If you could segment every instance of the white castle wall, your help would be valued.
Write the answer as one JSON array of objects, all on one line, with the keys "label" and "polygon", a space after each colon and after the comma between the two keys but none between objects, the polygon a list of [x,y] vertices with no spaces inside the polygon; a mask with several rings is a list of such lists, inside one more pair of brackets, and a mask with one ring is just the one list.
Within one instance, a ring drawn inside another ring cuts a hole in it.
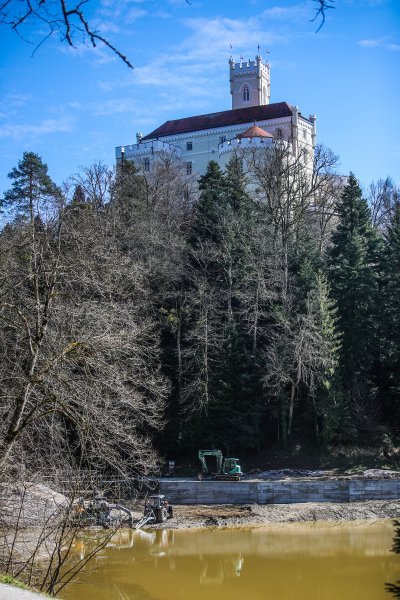
[{"label": "white castle wall", "polygon": [[[230,90],[232,97],[232,109],[243,108],[253,106],[268,105],[270,98],[270,67],[269,63],[263,64],[261,56],[257,56],[255,61],[243,61],[236,63],[231,58],[229,62],[230,68]],[[249,90],[249,100],[244,100],[244,88],[246,85]]]},{"label": "white castle wall", "polygon": [[[219,163],[222,168],[226,165],[230,157],[228,150],[227,142],[231,141],[231,149],[237,146],[237,136],[253,125],[254,121],[243,124],[178,134],[173,136],[166,136],[161,139],[144,141],[138,144],[120,146],[116,148],[116,158],[118,163],[122,156],[121,150],[124,149],[124,159],[133,160],[139,168],[143,166],[144,159],[149,158],[151,162],[157,159],[157,153],[164,151],[169,151],[173,152],[184,161],[192,163],[192,173],[200,175],[205,173],[209,161],[214,160]],[[261,121],[257,121],[257,125],[277,137],[281,134],[287,141],[295,135],[294,149],[297,145],[307,148],[311,159],[315,140],[315,124],[300,116],[295,119],[289,116],[284,118]],[[187,143],[192,143],[192,150],[187,150]],[[254,138],[252,144],[257,144]],[[220,141],[225,137],[225,142]],[[260,148],[265,146],[260,143]]]}]

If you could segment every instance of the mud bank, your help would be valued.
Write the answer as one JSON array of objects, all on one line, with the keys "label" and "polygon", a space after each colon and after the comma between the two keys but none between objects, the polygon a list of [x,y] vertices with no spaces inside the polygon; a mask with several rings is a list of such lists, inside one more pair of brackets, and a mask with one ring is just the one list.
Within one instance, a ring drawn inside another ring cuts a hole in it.
[{"label": "mud bank", "polygon": [[354,502],[350,504],[338,503],[321,503],[254,505],[197,505],[193,506],[185,505],[174,507],[174,518],[163,524],[151,527],[152,529],[157,528],[180,529],[188,528],[217,527],[255,526],[273,523],[281,523],[327,521],[351,521],[364,520],[373,521],[388,519],[400,518],[400,500],[374,501]]}]

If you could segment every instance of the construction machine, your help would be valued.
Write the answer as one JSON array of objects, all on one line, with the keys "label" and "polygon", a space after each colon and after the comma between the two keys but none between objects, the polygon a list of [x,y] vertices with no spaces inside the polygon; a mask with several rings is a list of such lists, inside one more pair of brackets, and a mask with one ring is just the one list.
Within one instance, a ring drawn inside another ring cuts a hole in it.
[{"label": "construction machine", "polygon": [[[210,477],[217,480],[234,481],[239,481],[242,475],[242,473],[238,458],[224,458],[221,450],[199,450],[198,456],[201,463],[202,471],[199,475],[199,478]],[[207,466],[206,457],[211,456],[216,457],[216,472],[210,474]]]},{"label": "construction machine", "polygon": [[165,496],[160,494],[152,495],[146,500],[143,517],[136,523],[135,528],[138,529],[149,523],[164,523],[168,519],[173,517],[173,507],[169,503]]},{"label": "construction machine", "polygon": [[81,497],[74,502],[72,506],[71,516],[74,522],[82,523],[88,526],[101,526],[104,528],[108,528],[112,526],[123,525],[127,525],[132,526],[133,520],[133,515],[132,511],[118,503],[111,503],[99,491],[94,491],[91,499],[87,500]]}]

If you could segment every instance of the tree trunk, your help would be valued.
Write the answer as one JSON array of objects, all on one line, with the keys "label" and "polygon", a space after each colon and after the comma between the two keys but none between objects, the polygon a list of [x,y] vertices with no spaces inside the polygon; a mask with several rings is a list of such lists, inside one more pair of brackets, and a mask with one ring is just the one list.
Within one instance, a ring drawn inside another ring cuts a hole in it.
[{"label": "tree trunk", "polygon": [[296,387],[294,383],[292,383],[291,386],[290,395],[289,406],[287,424],[287,437],[290,438],[291,434],[293,416],[294,408],[294,403],[296,391]]}]

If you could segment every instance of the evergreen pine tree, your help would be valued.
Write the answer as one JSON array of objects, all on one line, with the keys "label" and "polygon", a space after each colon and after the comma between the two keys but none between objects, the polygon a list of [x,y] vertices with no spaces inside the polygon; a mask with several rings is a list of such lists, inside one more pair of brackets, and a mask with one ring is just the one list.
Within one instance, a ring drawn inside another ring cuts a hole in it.
[{"label": "evergreen pine tree", "polygon": [[59,194],[59,191],[48,175],[48,167],[42,160],[40,156],[32,152],[24,152],[22,160],[18,162],[18,167],[14,167],[7,177],[13,180],[11,189],[5,192],[3,200],[0,200],[0,207],[8,209],[20,217],[27,218],[32,225],[40,205],[44,201]]},{"label": "evergreen pine tree", "polygon": [[75,187],[74,193],[73,195],[72,202],[74,205],[78,205],[85,204],[86,200],[85,193],[83,188],[82,185],[78,184]]},{"label": "evergreen pine tree", "polygon": [[224,333],[224,339],[218,359],[218,367],[211,383],[213,399],[209,412],[208,434],[210,442],[222,448],[228,454],[244,448],[256,448],[261,440],[260,421],[262,410],[261,400],[262,390],[258,377],[256,360],[246,347],[245,339],[235,323],[232,321],[227,323]]},{"label": "evergreen pine tree", "polygon": [[132,161],[126,161],[118,167],[116,174],[113,191],[113,205],[118,207],[121,210],[125,210],[132,220],[137,218],[137,212],[143,211],[145,203],[145,194],[146,182],[142,172],[141,174]]},{"label": "evergreen pine tree", "polygon": [[382,310],[381,315],[383,343],[382,348],[383,373],[381,381],[382,410],[384,419],[394,428],[397,436],[400,432],[400,203],[393,214],[388,229],[383,264],[383,276],[384,284]]},{"label": "evergreen pine tree", "polygon": [[[392,551],[397,554],[400,554],[400,520],[395,520],[394,523],[395,529],[395,533],[394,535]],[[400,579],[395,584],[391,583],[386,583],[386,590],[395,598],[400,599]]]},{"label": "evergreen pine tree", "polygon": [[227,201],[234,212],[245,218],[250,216],[254,209],[254,205],[246,191],[246,179],[243,167],[243,162],[240,156],[234,154],[226,166],[225,176]]},{"label": "evergreen pine tree", "polygon": [[379,255],[381,248],[381,240],[372,227],[370,212],[366,201],[362,196],[362,192],[354,175],[350,174],[347,185],[337,206],[338,224],[332,238],[332,244],[329,254],[329,272],[332,296],[336,300],[338,321],[342,345],[338,371],[340,376],[343,391],[352,403],[354,401],[360,406],[359,402],[371,396],[371,369],[379,349],[376,322],[380,278],[379,267]]},{"label": "evergreen pine tree", "polygon": [[217,162],[210,160],[205,174],[199,178],[199,182],[200,198],[194,210],[194,217],[192,227],[192,235],[190,241],[192,245],[197,246],[201,242],[207,241],[218,242],[218,230],[221,219],[221,212],[224,207],[226,199],[226,181],[224,175]]},{"label": "evergreen pine tree", "polygon": [[[194,218],[189,242],[190,270],[192,286],[191,301],[194,321],[191,327],[190,357],[194,370],[191,377],[198,380],[197,395],[202,398],[202,413],[198,427],[198,435],[228,450],[229,429],[235,430],[236,444],[249,447],[258,443],[259,409],[255,392],[258,380],[254,360],[247,346],[245,330],[241,313],[241,290],[245,267],[246,246],[249,242],[253,206],[245,191],[246,184],[241,163],[235,156],[229,163],[225,175],[216,162],[210,162],[206,173],[199,181],[200,199],[194,210]],[[204,358],[198,363],[199,356]]]}]

